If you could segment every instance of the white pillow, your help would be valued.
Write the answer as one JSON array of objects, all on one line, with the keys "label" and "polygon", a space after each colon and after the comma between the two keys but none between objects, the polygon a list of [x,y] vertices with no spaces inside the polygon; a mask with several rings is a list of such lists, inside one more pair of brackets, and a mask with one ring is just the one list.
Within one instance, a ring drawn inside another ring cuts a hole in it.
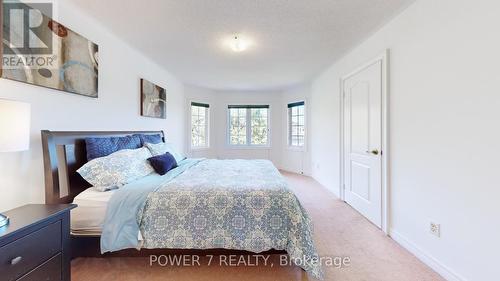
[{"label": "white pillow", "polygon": [[168,152],[169,153],[173,156],[178,164],[187,157],[177,151],[171,143],[160,143],[156,144],[146,143],[145,144],[144,146],[148,148],[152,155],[155,156],[162,155]]},{"label": "white pillow", "polygon": [[131,182],[146,176],[154,172],[153,168],[149,163],[147,159],[152,156],[149,150],[143,147],[138,149],[127,149],[116,152],[108,156],[94,159],[87,163],[77,171],[83,178],[98,190],[104,191],[120,187]]}]

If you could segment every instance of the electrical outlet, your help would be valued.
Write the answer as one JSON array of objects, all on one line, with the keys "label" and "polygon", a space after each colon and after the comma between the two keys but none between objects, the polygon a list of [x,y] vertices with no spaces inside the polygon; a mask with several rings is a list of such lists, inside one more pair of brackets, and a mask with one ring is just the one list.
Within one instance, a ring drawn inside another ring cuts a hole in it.
[{"label": "electrical outlet", "polygon": [[440,224],[439,224],[432,222],[430,224],[430,233],[436,236],[436,237],[440,237]]}]

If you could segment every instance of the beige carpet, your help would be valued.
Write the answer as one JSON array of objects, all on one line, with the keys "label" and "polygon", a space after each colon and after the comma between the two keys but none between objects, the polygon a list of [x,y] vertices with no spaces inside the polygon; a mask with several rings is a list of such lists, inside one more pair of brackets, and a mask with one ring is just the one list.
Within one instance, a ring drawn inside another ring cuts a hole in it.
[{"label": "beige carpet", "polygon": [[[311,178],[288,173],[284,173],[291,186],[312,218],[315,226],[315,242],[321,256],[334,256],[349,257],[351,263],[343,268],[329,267],[324,267],[326,276],[325,280],[351,281],[411,281],[443,280],[441,277],[392,240],[350,207],[337,199],[323,187]],[[189,280],[214,281],[234,280],[241,281],[253,280],[258,281],[273,281],[314,280],[306,275],[302,270],[293,266],[253,266],[241,267],[219,266],[218,262],[212,262],[212,266],[207,266],[209,260],[200,260],[200,266],[187,267],[157,266],[150,267],[148,258],[80,258],[72,261],[72,281],[115,281],[172,280],[185,281]],[[271,257],[273,264],[279,264],[279,256]]]}]

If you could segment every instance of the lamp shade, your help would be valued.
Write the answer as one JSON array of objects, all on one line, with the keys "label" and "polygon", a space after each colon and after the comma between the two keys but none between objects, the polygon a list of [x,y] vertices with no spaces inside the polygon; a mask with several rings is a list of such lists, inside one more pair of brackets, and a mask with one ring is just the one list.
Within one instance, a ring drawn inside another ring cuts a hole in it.
[{"label": "lamp shade", "polygon": [[0,99],[0,152],[10,152],[27,150],[29,149],[30,133],[31,105],[26,103]]}]

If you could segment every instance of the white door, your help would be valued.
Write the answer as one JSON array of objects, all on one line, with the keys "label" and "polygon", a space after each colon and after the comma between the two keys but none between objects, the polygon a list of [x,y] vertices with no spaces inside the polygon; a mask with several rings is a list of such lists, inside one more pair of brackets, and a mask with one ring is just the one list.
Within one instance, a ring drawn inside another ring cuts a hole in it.
[{"label": "white door", "polygon": [[382,135],[382,61],[377,62],[359,71],[343,81],[344,101],[343,106],[344,112],[344,198],[346,202],[380,228],[382,224],[382,159],[381,155]]}]

